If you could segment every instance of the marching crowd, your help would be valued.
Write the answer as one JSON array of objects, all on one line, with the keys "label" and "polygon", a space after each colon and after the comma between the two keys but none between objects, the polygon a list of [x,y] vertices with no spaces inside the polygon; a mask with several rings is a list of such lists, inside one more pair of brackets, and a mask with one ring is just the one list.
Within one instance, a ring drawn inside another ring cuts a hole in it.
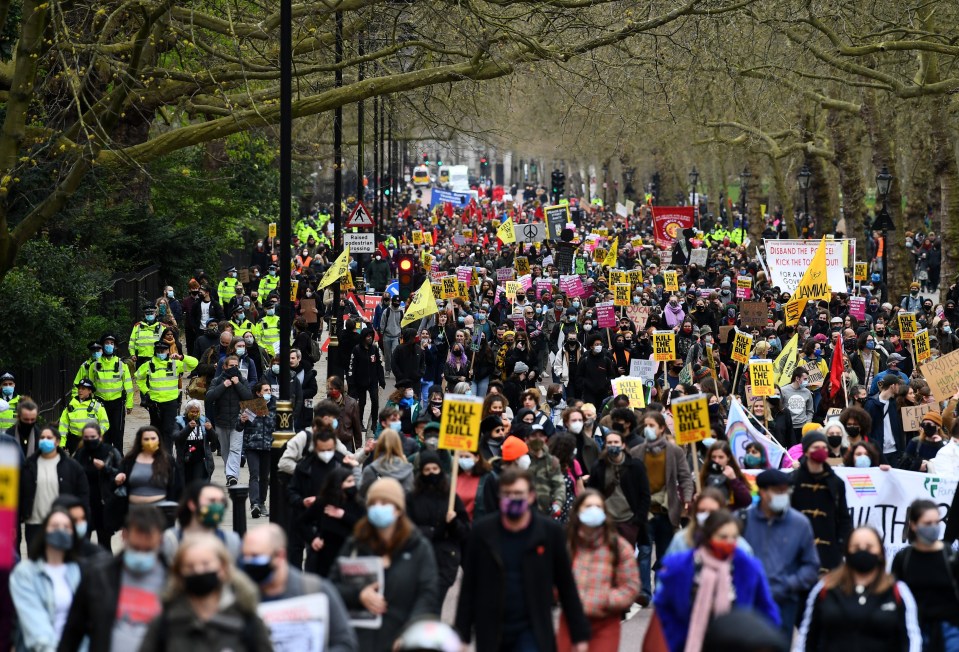
[{"label": "marching crowd", "polygon": [[[958,391],[949,401],[936,401],[899,326],[904,312],[929,331],[933,359],[956,349],[957,286],[950,286],[941,305],[919,294],[939,282],[929,266],[942,245],[932,232],[913,243],[927,267],[905,296],[892,299],[882,285],[876,237],[859,245],[872,254],[865,282],[848,281],[855,291],[808,303],[796,326],[785,325],[790,292],[774,285],[738,219],[731,229],[703,212],[702,229],[677,230],[671,246],[654,246],[652,215],[645,205],[626,218],[594,207],[573,210],[559,237],[525,245],[498,239],[502,223],[542,222],[542,210],[534,200],[511,208],[485,201],[462,208],[406,209],[381,228],[382,241],[374,255],[353,255],[344,278],[327,278],[334,261],[329,216],[323,211],[297,222],[294,241],[294,302],[278,296],[279,242],[256,241],[248,269],[229,268],[222,279],[200,273],[146,305],[128,338],[109,332],[90,346],[59,420],[41,419],[38,406],[8,372],[0,376],[0,440],[21,460],[12,572],[0,571],[0,650],[272,650],[269,630],[257,614],[257,603],[321,593],[329,600],[329,650],[449,650],[472,642],[478,651],[619,650],[622,620],[638,606],[653,611],[644,646],[689,652],[734,645],[757,650],[959,650],[958,521],[941,526],[939,505],[918,500],[908,508],[907,547],[888,561],[880,532],[854,525],[836,466],[894,468],[959,477]],[[446,393],[483,397],[479,444],[472,452],[438,448]],[[653,359],[656,331],[675,335],[675,355],[647,380],[642,408],[610,382],[631,373],[631,361]],[[788,359],[773,396],[753,397],[747,365],[732,360],[733,338],[740,331],[751,337],[750,359]],[[223,526],[228,488],[238,483],[244,466],[249,478],[250,519],[263,519],[282,502],[282,522],[251,527],[243,538]],[[676,444],[673,402],[699,393],[708,397],[709,435],[694,445]],[[271,462],[280,373],[289,373],[295,433],[274,469]],[[412,289],[436,298],[423,317],[406,317],[416,299],[398,296],[396,255],[416,255]],[[727,415],[740,403],[764,435],[740,455],[726,438]],[[384,580],[358,584],[341,562],[358,556],[381,559]],[[338,338],[327,367],[344,371],[317,378],[322,342],[331,329]],[[764,309],[762,323],[744,319],[741,278]],[[151,419],[125,440],[125,423],[137,397]],[[629,281],[628,300],[606,322],[619,272]],[[904,431],[900,407],[928,405],[915,430]],[[437,623],[447,594],[460,578],[454,620]],[[441,280],[466,270],[466,283],[450,296]],[[782,216],[770,215],[764,237],[784,236]],[[292,338],[288,372],[278,357],[279,340]],[[293,333],[280,333],[279,312],[292,311]],[[852,314],[852,296],[865,297],[864,317]],[[379,297],[368,311],[354,286]],[[217,463],[223,467],[227,488],[211,482]],[[356,623],[357,613],[381,619],[376,627]],[[279,495],[270,495],[270,473],[278,474]],[[379,406],[389,376],[395,388]]]}]

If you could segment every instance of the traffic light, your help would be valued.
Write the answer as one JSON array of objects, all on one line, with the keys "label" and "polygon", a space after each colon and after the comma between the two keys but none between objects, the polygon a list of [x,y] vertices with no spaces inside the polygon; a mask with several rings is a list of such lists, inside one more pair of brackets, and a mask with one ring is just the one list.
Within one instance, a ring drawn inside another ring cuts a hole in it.
[{"label": "traffic light", "polygon": [[429,162],[429,158],[427,153],[423,153],[422,156],[423,162],[424,164],[428,164]]},{"label": "traffic light", "polygon": [[486,176],[489,164],[486,156],[480,157],[480,162],[481,176]]},{"label": "traffic light", "polygon": [[397,254],[399,299],[405,302],[413,291],[414,262],[416,257],[412,254]]}]

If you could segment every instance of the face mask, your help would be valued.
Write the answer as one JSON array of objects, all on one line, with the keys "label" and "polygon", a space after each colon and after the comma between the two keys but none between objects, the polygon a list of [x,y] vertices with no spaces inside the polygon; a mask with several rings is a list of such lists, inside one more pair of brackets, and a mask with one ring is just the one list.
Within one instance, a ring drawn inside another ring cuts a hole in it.
[{"label": "face mask", "polygon": [[[583,327],[586,332],[591,331],[592,327],[592,324],[590,323],[584,323]],[[601,351],[601,346],[600,349]]]},{"label": "face mask", "polygon": [[520,499],[500,498],[500,510],[509,520],[520,520],[529,510],[530,506],[526,499]]},{"label": "face mask", "polygon": [[329,463],[333,459],[335,455],[335,450],[333,451],[326,451],[318,452],[318,458],[325,463]]},{"label": "face mask", "polygon": [[251,335],[250,337],[244,337],[244,341],[248,344],[246,345],[253,345],[254,343],[254,339]]},{"label": "face mask", "polygon": [[517,466],[522,470],[528,469],[531,463],[531,459],[529,455],[525,454],[516,460]]},{"label": "face mask", "polygon": [[244,357],[246,354],[246,348],[244,347],[239,347],[235,349],[236,354],[240,357]]},{"label": "face mask", "polygon": [[273,575],[272,560],[269,555],[262,555],[253,557],[244,557],[241,562],[241,569],[255,582],[261,585],[268,584]]},{"label": "face mask", "polygon": [[45,532],[45,541],[48,546],[56,550],[65,551],[70,550],[73,546],[73,536],[68,530],[59,529]]},{"label": "face mask", "polygon": [[910,293],[912,296],[916,296],[919,294],[919,290],[911,290]]},{"label": "face mask", "polygon": [[594,354],[601,354],[603,350],[603,348],[600,344],[599,346],[594,346],[592,350]]},{"label": "face mask", "polygon": [[391,421],[386,424],[386,427],[395,431],[398,433],[401,432],[402,426],[401,421]]},{"label": "face mask", "polygon": [[39,442],[38,446],[41,453],[45,455],[52,453],[56,450],[56,443],[52,440],[44,439]]},{"label": "face mask", "polygon": [[170,290],[166,292],[168,298],[174,298],[174,291],[172,290]]},{"label": "face mask", "polygon": [[879,556],[866,550],[858,550],[846,556],[846,563],[855,571],[861,573],[868,573],[877,568],[880,562]]},{"label": "face mask", "polygon": [[462,457],[458,459],[458,465],[462,471],[467,472],[471,471],[475,466],[475,459],[467,457]]},{"label": "face mask", "polygon": [[269,402],[272,398],[272,394],[268,393],[264,394],[263,393],[262,398],[267,402]]},{"label": "face mask", "polygon": [[846,429],[849,436],[854,438],[860,435],[860,426],[853,426],[849,425],[851,426],[846,426]]},{"label": "face mask", "polygon": [[760,456],[752,454],[746,454],[744,457],[744,461],[747,466],[753,467],[758,466],[762,463],[762,459]]},{"label": "face mask", "polygon": [[369,507],[367,513],[368,520],[376,529],[383,529],[389,527],[395,523],[396,517],[395,506],[388,504],[377,504]]},{"label": "face mask", "polygon": [[110,344],[105,344],[103,347],[103,352],[107,355],[113,355],[115,349],[114,345]]},{"label": "face mask", "polygon": [[193,596],[200,597],[209,595],[219,588],[221,584],[220,578],[215,570],[210,572],[183,576],[183,585],[186,593]]},{"label": "face mask", "polygon": [[702,439],[702,443],[704,447],[708,449],[709,448],[716,442],[715,438],[709,437]]},{"label": "face mask", "polygon": [[241,313],[237,313],[237,322],[239,323],[244,321],[245,317],[245,313],[239,312]]},{"label": "face mask", "polygon": [[206,527],[215,528],[222,522],[225,511],[225,504],[216,502],[200,508],[199,514],[201,523]]},{"label": "face mask", "polygon": [[658,438],[658,434],[653,426],[646,426],[644,429],[645,438],[649,441],[654,441]]},{"label": "face mask", "polygon": [[774,494],[770,497],[769,506],[772,511],[778,513],[782,513],[789,509],[790,505],[790,495],[787,493],[783,494]]},{"label": "face mask", "polygon": [[579,519],[582,524],[593,529],[600,526],[606,521],[606,514],[603,508],[595,505],[586,507],[579,512]]},{"label": "face mask", "polygon": [[164,361],[168,359],[169,355],[168,353],[159,353],[158,355],[157,353],[157,358],[162,361]]},{"label": "face mask", "polygon": [[842,442],[842,438],[843,437],[839,436],[832,435],[827,437],[828,445],[832,448],[839,448]]},{"label": "face mask", "polygon": [[710,515],[710,512],[697,512],[695,516],[696,516],[697,525],[702,526]]},{"label": "face mask", "polygon": [[278,375],[280,372],[280,366],[279,364],[275,364],[271,366],[271,370],[274,375]]},{"label": "face mask", "polygon": [[611,446],[607,446],[606,449],[610,457],[617,457],[622,454],[622,446],[613,445]]},{"label": "face mask", "polygon": [[75,524],[75,530],[77,537],[81,538],[85,537],[88,531],[89,525],[87,521],[81,521]]},{"label": "face mask", "polygon": [[854,463],[855,467],[860,468],[867,468],[871,467],[871,458],[867,455],[861,455],[854,458]]},{"label": "face mask", "polygon": [[338,429],[338,419],[334,418],[333,418],[331,423],[331,427],[334,431]]},{"label": "face mask", "polygon": [[936,433],[938,428],[936,424],[927,422],[922,424],[922,428],[927,436],[931,436]]},{"label": "face mask", "polygon": [[156,319],[155,315],[151,314],[147,314],[146,316],[145,314],[145,320],[148,322],[152,322]]},{"label": "face mask", "polygon": [[438,437],[430,437],[426,439],[425,438],[425,442],[427,449],[432,450],[438,450]]},{"label": "face mask", "polygon": [[572,301],[572,306],[574,309],[578,309],[581,307],[581,303],[578,301],[574,301],[573,303]]},{"label": "face mask", "polygon": [[574,434],[579,434],[582,432],[584,425],[583,421],[576,420],[578,421],[571,421],[570,420],[568,430]]},{"label": "face mask", "polygon": [[157,556],[155,552],[149,551],[144,552],[127,549],[123,553],[123,561],[126,569],[135,574],[140,575],[148,573],[156,566]]},{"label": "face mask", "polygon": [[14,386],[5,386],[3,387],[2,388],[2,395],[8,398],[13,396],[15,388]]},{"label": "face mask", "polygon": [[92,356],[94,360],[98,360],[101,359],[102,355],[102,351],[97,351],[93,352]]},{"label": "face mask", "polygon": [[918,540],[926,544],[932,544],[939,540],[939,524],[933,525],[916,526],[915,532]]},{"label": "face mask", "polygon": [[720,560],[725,560],[730,558],[734,553],[736,546],[736,541],[720,541],[711,539],[707,544],[710,551],[714,557]]},{"label": "face mask", "polygon": [[818,449],[809,453],[810,459],[818,463],[824,463],[828,457],[828,450],[824,449]]},{"label": "face mask", "polygon": [[90,440],[84,439],[83,442],[83,447],[88,450],[92,452],[97,450],[101,443],[99,439],[94,439]]}]

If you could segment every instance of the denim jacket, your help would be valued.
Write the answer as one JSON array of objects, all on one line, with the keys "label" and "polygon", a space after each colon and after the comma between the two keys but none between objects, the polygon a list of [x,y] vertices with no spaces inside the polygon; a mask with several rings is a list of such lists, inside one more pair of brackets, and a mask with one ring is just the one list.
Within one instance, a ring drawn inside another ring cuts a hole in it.
[{"label": "denim jacket", "polygon": [[[57,649],[59,638],[54,628],[55,609],[53,581],[46,571],[47,564],[43,561],[24,560],[16,565],[10,576],[9,583],[10,592],[17,614],[19,625],[16,643],[16,652],[53,652]],[[71,588],[75,592],[81,577],[79,565],[75,562],[67,562],[67,578]],[[80,652],[85,652],[87,645],[85,640]]]}]

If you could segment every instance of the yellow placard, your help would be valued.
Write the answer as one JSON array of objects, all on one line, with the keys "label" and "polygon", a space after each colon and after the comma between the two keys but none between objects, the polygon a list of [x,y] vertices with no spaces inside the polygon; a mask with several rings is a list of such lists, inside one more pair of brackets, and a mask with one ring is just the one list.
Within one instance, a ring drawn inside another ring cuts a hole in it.
[{"label": "yellow placard", "polygon": [[433,262],[435,259],[435,257],[427,252],[423,251],[421,257],[423,264],[424,268],[428,270],[432,267]]},{"label": "yellow placard", "polygon": [[465,281],[457,280],[457,286],[458,296],[465,300],[469,300],[469,284]]},{"label": "yellow placard", "polygon": [[593,252],[593,261],[601,264],[605,261],[606,257],[606,250],[602,248],[597,247]]},{"label": "yellow placard", "polygon": [[514,263],[514,267],[520,277],[531,273],[530,266],[528,258],[523,256],[515,257]]},{"label": "yellow placard", "polygon": [[422,235],[424,245],[433,246],[433,237],[432,232],[424,231]]},{"label": "yellow placard", "polygon": [[679,291],[678,276],[677,271],[673,270],[663,270],[665,291]]},{"label": "yellow placard", "polygon": [[750,384],[753,395],[762,397],[775,395],[776,391],[775,386],[775,373],[772,361],[768,359],[761,360],[749,360],[749,368]]},{"label": "yellow placard", "polygon": [[458,296],[457,277],[452,275],[450,276],[446,276],[441,279],[442,285],[442,291],[441,295],[443,299],[450,299]]},{"label": "yellow placard", "polygon": [[930,338],[928,330],[925,328],[916,332],[914,343],[917,361],[921,364],[931,357],[931,349]]},{"label": "yellow placard", "polygon": [[710,425],[707,396],[703,394],[698,394],[673,400],[670,408],[673,415],[674,432],[676,443],[680,446],[700,441],[710,436]]},{"label": "yellow placard", "polygon": [[608,236],[608,228],[602,227],[600,228],[596,228],[591,232],[599,236],[606,237]]},{"label": "yellow placard", "polygon": [[270,223],[268,227],[268,237],[272,239],[276,237],[277,233],[277,223]]},{"label": "yellow placard", "polygon": [[19,467],[12,465],[10,466],[0,466],[0,509],[16,510],[18,505],[19,489]]},{"label": "yellow placard", "polygon": [[505,244],[516,243],[514,224],[512,218],[507,218],[502,224],[498,225],[497,232],[497,237]]},{"label": "yellow placard", "polygon": [[611,269],[608,273],[609,273],[609,285],[612,286],[614,285],[628,283],[628,276],[626,272],[618,270]]},{"label": "yellow placard", "polygon": [[640,237],[635,238],[631,239],[630,244],[633,248],[641,248],[643,245],[643,239]]},{"label": "yellow placard", "polygon": [[520,291],[522,287],[520,282],[516,281],[507,281],[505,284],[505,294],[507,298],[511,302],[515,300],[516,294]]},{"label": "yellow placard", "polygon": [[731,353],[731,357],[734,361],[745,364],[749,361],[749,356],[752,348],[753,340],[752,336],[736,329],[736,332]]},{"label": "yellow placard", "polygon": [[672,331],[655,331],[653,338],[654,360],[662,362],[671,361],[676,359],[675,333]]},{"label": "yellow placard", "polygon": [[863,281],[867,280],[868,263],[864,262],[855,262],[854,280],[859,281]]},{"label": "yellow placard", "polygon": [[298,285],[299,281],[297,280],[292,280],[291,283],[291,299],[290,297],[291,302],[295,302],[297,298]]},{"label": "yellow placard", "polygon": [[423,233],[420,231],[412,231],[412,241],[415,246],[421,246],[423,243]]},{"label": "yellow placard", "polygon": [[634,289],[638,288],[642,285],[643,281],[643,271],[638,269],[628,271],[629,284],[630,283]]},{"label": "yellow placard", "polygon": [[438,448],[445,450],[477,451],[479,442],[481,417],[484,397],[471,396],[455,394],[445,394],[440,425]]},{"label": "yellow placard", "polygon": [[626,395],[629,399],[629,407],[633,409],[641,409],[646,407],[645,398],[645,387],[643,378],[623,376],[612,380],[613,396]]},{"label": "yellow placard", "polygon": [[737,277],[737,289],[751,289],[753,281],[751,277]]},{"label": "yellow placard", "polygon": [[614,305],[617,306],[625,307],[629,306],[630,302],[631,287],[627,282],[613,285],[614,293]]},{"label": "yellow placard", "polygon": [[805,309],[807,301],[807,299],[791,299],[784,305],[784,316],[787,327],[792,326],[797,324]]},{"label": "yellow placard", "polygon": [[471,229],[464,229],[462,232],[463,237],[469,240],[473,238],[473,230]]},{"label": "yellow placard", "polygon": [[900,312],[898,315],[898,319],[901,339],[906,340],[911,340],[915,339],[917,328],[916,316],[915,313],[909,312]]},{"label": "yellow placard", "polygon": [[434,297],[438,297],[442,298],[442,283],[438,282],[430,282],[431,289]]},{"label": "yellow placard", "polygon": [[792,295],[791,300],[796,301],[804,299],[808,300],[829,299],[831,295],[827,274],[826,259],[826,239],[824,235],[809,266],[806,270],[799,284]]}]

